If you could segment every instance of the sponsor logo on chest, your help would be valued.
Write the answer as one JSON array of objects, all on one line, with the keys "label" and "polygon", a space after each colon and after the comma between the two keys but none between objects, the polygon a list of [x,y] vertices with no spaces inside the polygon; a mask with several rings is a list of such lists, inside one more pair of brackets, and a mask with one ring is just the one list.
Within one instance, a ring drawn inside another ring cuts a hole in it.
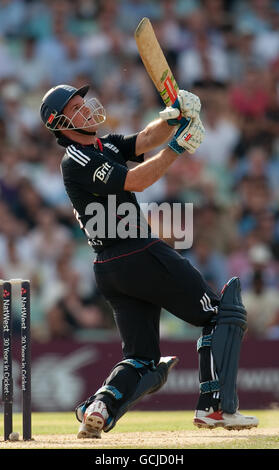
[{"label": "sponsor logo on chest", "polygon": [[96,169],[93,175],[93,180],[95,183],[96,179],[97,179],[105,183],[107,182],[110,175],[113,170],[113,166],[111,165],[107,162],[106,162]]}]

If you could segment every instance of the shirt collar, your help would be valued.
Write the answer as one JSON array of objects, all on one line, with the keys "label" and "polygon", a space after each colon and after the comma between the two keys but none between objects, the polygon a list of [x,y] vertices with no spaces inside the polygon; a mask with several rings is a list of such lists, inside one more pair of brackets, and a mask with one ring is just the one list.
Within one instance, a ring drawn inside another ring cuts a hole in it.
[{"label": "shirt collar", "polygon": [[[68,147],[70,145],[79,145],[83,147],[91,147],[93,146],[96,150],[96,147],[92,144],[84,145],[86,144],[81,144],[75,141],[70,139],[64,135],[62,134],[60,134],[57,138],[57,143],[62,146],[64,147]],[[100,139],[98,137],[97,140],[98,149],[103,152],[103,145]]]}]

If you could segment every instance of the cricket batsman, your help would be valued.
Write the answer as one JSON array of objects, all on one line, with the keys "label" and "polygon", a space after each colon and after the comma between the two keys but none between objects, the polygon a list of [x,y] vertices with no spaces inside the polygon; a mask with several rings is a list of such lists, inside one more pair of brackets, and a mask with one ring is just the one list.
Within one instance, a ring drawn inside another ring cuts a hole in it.
[{"label": "cricket batsman", "polygon": [[[96,98],[85,99],[89,89],[87,85],[80,88],[62,84],[50,89],[43,98],[40,110],[42,121],[65,150],[61,168],[66,191],[70,199],[79,224],[96,254],[94,270],[98,288],[112,307],[116,324],[121,337],[123,356],[115,365],[102,385],[84,402],[76,407],[76,416],[80,423],[77,438],[101,438],[101,431],[109,432],[121,417],[143,397],[160,389],[166,381],[170,370],[179,361],[176,356],[161,357],[159,330],[160,310],[164,308],[177,317],[192,325],[202,327],[202,333],[198,341],[200,391],[193,422],[197,426],[207,428],[223,427],[227,429],[248,429],[258,425],[257,417],[240,415],[236,382],[241,344],[247,325],[247,315],[241,299],[241,290],[239,278],[235,276],[226,283],[221,293],[215,293],[196,269],[174,249],[152,233],[147,221],[143,222],[139,205],[134,193],[143,191],[162,177],[177,158],[185,158],[184,152],[194,153],[203,140],[205,132],[200,116],[201,103],[197,96],[184,90],[179,91],[178,100],[180,116],[172,119],[172,108],[162,111],[160,117],[135,134],[127,136],[112,134],[98,137],[97,133],[106,116],[104,108]],[[107,218],[115,217],[116,225],[125,223],[117,213],[117,206],[126,202],[136,207],[135,236],[121,237],[121,230],[111,233],[106,229]],[[97,203],[103,208],[102,228],[96,235],[91,226],[92,212],[88,209]],[[151,158],[144,160],[144,154],[165,144],[165,148]],[[115,214],[110,214],[108,200],[113,194],[116,201]],[[139,162],[134,168],[128,170],[127,161]]]}]

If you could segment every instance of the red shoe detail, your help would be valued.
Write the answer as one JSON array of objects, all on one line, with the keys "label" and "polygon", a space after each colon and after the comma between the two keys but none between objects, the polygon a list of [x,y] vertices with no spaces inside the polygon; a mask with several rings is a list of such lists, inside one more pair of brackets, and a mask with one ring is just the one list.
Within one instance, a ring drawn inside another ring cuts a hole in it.
[{"label": "red shoe detail", "polygon": [[101,420],[104,420],[104,418],[101,413],[95,412],[92,413],[93,416],[97,416],[103,419]]},{"label": "red shoe detail", "polygon": [[212,413],[211,414],[206,416],[206,418],[208,418],[216,420],[223,420],[222,412],[223,413],[220,409],[219,411],[216,411]]},{"label": "red shoe detail", "polygon": [[[94,412],[89,415],[91,416],[96,416],[102,419],[103,423],[105,421],[104,418],[101,413],[95,412]],[[84,415],[84,419],[86,420],[87,416],[86,412]]]}]

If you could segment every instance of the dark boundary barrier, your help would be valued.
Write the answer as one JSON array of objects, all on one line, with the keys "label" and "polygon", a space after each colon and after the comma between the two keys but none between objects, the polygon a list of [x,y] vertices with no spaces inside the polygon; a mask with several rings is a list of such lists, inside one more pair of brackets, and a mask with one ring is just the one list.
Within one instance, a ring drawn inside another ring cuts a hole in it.
[{"label": "dark boundary barrier", "polygon": [[[114,340],[110,342],[76,342],[69,340],[61,340],[43,344],[32,342],[32,411],[72,411],[78,403],[82,401],[99,388],[111,369],[121,358],[121,347],[120,342]],[[238,377],[238,386],[241,409],[261,409],[279,406],[279,341],[262,341],[244,340],[240,361],[240,365]],[[195,408],[199,388],[198,377],[198,358],[195,342],[171,341],[161,341],[161,355],[177,355],[180,359],[179,363],[171,372],[167,383],[159,393],[145,397],[135,408],[142,410],[190,410]],[[13,366],[14,374],[14,409],[20,409],[20,341],[14,347],[15,362]]]}]

